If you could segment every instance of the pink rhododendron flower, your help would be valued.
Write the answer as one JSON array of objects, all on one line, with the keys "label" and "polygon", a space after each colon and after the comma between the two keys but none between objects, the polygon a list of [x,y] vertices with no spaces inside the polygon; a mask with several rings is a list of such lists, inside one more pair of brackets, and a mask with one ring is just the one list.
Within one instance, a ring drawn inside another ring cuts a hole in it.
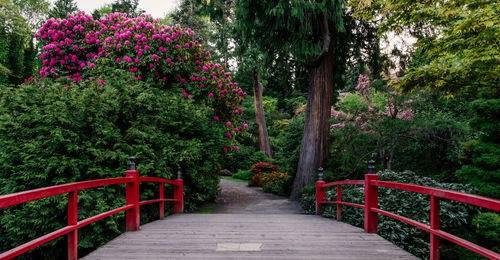
[{"label": "pink rhododendron flower", "polygon": [[[36,82],[41,78],[66,78],[75,82],[84,81],[91,82],[89,70],[99,66],[108,66],[126,70],[133,74],[138,80],[142,80],[142,75],[154,75],[151,80],[167,82],[167,75],[176,75],[180,82],[186,83],[185,78],[197,83],[201,87],[194,92],[192,96],[184,90],[181,94],[187,99],[199,97],[213,99],[210,103],[214,112],[231,118],[230,123],[237,125],[239,115],[242,113],[242,109],[237,109],[246,94],[232,81],[230,73],[225,71],[225,67],[210,61],[210,52],[202,52],[199,43],[192,37],[196,34],[190,29],[183,29],[179,26],[166,26],[146,15],[132,18],[120,13],[107,14],[100,20],[96,20],[82,12],[63,19],[49,19],[35,35],[42,44],[43,51],[40,56],[42,66],[37,74]],[[185,84],[185,88],[191,92],[193,85]],[[240,129],[230,132],[232,139]],[[106,84],[103,79],[98,79],[98,83],[102,85]],[[177,68],[177,65],[186,66],[187,70]],[[172,81],[173,85],[162,84],[162,87],[176,86]],[[152,61],[148,61],[147,55],[151,55]],[[188,72],[190,67],[196,70]],[[160,59],[167,62],[161,64]],[[226,145],[226,149],[234,147]],[[213,119],[220,120],[216,115]],[[232,105],[227,107],[227,102]]]}]

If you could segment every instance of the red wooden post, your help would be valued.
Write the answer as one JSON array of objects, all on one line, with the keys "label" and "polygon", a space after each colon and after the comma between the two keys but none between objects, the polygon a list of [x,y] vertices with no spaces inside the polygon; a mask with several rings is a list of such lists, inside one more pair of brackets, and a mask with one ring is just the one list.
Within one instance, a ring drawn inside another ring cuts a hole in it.
[{"label": "red wooden post", "polygon": [[164,196],[164,183],[160,183],[159,187],[160,191],[159,190],[159,195],[161,202],[160,200],[159,210],[160,219],[164,219],[164,200],[163,202]]},{"label": "red wooden post", "polygon": [[[434,230],[439,230],[440,228],[440,202],[439,198],[431,195],[431,204],[430,215],[431,229]],[[431,233],[430,236],[430,259],[433,260],[439,260],[439,251],[440,241],[439,237]]]},{"label": "red wooden post", "polygon": [[[72,191],[68,193],[68,226],[78,225],[77,224],[77,210],[78,206],[77,205],[77,191]],[[68,233],[68,260],[76,260],[78,257],[77,251],[78,245],[78,232],[76,228],[75,230]]]},{"label": "red wooden post", "polygon": [[341,221],[341,206],[340,202],[342,201],[341,190],[342,190],[341,185],[337,185],[337,221]]},{"label": "red wooden post", "polygon": [[370,181],[374,180],[378,180],[378,175],[374,174],[374,161],[370,159],[369,164],[369,169],[368,174],[365,175],[365,184],[364,182],[365,190],[365,196],[364,219],[364,226],[365,232],[370,233],[378,233],[378,213],[374,212],[369,209],[374,208],[378,208],[378,186],[374,186],[370,185]]},{"label": "red wooden post", "polygon": [[140,220],[139,197],[139,173],[136,169],[134,159],[135,161],[135,157],[130,157],[129,170],[126,171],[126,177],[130,177],[134,178],[133,182],[126,183],[126,205],[134,205],[133,208],[126,211],[126,231],[135,231],[139,230],[140,226]]},{"label": "red wooden post", "polygon": [[179,165],[177,168],[177,179],[173,182],[175,182],[174,187],[174,197],[177,201],[174,202],[174,214],[183,212],[183,184],[181,168]]},{"label": "red wooden post", "polygon": [[322,186],[326,183],[325,182],[323,179],[323,168],[321,167],[317,170],[319,171],[318,176],[318,180],[316,183],[316,215],[320,215],[321,213],[321,202],[325,201],[325,197],[326,193],[325,188]]}]

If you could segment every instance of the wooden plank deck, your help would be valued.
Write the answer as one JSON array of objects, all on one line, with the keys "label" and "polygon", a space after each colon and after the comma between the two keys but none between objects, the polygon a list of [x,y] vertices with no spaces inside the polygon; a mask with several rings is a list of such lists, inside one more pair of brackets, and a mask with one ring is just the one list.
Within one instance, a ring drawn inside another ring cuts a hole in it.
[{"label": "wooden plank deck", "polygon": [[369,260],[406,259],[419,259],[377,235],[365,233],[362,229],[337,221],[316,216],[297,214],[178,214],[141,226],[141,231],[124,233],[112,241],[83,258],[87,260],[100,259],[288,259],[365,259]]}]

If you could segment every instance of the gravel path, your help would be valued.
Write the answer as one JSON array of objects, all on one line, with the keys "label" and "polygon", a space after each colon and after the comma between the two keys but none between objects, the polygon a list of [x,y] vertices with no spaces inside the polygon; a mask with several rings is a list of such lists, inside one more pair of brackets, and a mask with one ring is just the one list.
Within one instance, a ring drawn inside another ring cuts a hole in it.
[{"label": "gravel path", "polygon": [[263,192],[260,187],[249,187],[247,183],[244,183],[221,179],[220,184],[220,190],[216,202],[206,206],[201,209],[201,212],[206,211],[211,213],[226,214],[301,214],[302,212],[298,203],[294,201],[290,201],[287,197],[285,197]]}]

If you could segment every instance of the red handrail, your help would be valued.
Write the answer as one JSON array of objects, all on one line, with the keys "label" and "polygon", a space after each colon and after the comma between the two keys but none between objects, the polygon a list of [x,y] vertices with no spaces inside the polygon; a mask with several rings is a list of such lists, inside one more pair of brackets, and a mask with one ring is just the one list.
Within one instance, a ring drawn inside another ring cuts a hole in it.
[{"label": "red handrail", "polygon": [[[320,179],[316,184],[316,214],[320,214],[322,204],[337,204],[337,220],[341,221],[341,205],[353,206],[360,208],[364,208],[364,228],[367,233],[378,233],[378,214],[380,214],[398,220],[416,227],[430,233],[430,259],[435,260],[439,259],[439,239],[443,238],[455,244],[459,245],[490,259],[500,259],[500,254],[458,237],[444,231],[440,229],[440,199],[447,199],[485,208],[495,211],[500,211],[500,200],[476,195],[430,187],[401,183],[382,181],[378,181],[378,175],[372,174],[365,174],[365,180],[349,180],[326,183]],[[430,216],[430,226],[406,217],[382,210],[378,208],[378,187],[389,188],[408,191],[423,194],[430,195],[431,199]],[[341,189],[341,185],[364,185],[365,193],[365,204],[358,204],[342,202]],[[325,201],[326,187],[337,186],[337,201]]]},{"label": "red handrail", "polygon": [[[139,171],[135,171],[135,164],[131,158],[130,170],[126,171],[126,177],[95,180],[71,183],[15,193],[0,196],[0,209],[48,197],[66,193],[68,194],[68,225],[62,228],[9,250],[0,254],[0,260],[9,259],[13,258],[63,235],[68,234],[68,259],[75,260],[78,258],[77,249],[77,229],[109,216],[125,211],[126,213],[126,231],[132,230],[137,231],[140,227],[140,215],[139,207],[144,204],[159,203],[160,215],[160,219],[164,219],[164,202],[174,202],[174,214],[183,212],[183,180],[180,179],[180,168],[178,172],[178,179],[174,181],[160,178],[150,177],[139,177]],[[83,190],[98,187],[112,185],[115,184],[126,184],[126,205],[97,215],[80,221],[77,220],[77,211],[78,205],[77,194],[78,190]],[[159,182],[159,199],[144,201],[139,201],[139,182]],[[164,198],[164,184],[166,183],[174,186],[174,199],[169,199]]]}]

